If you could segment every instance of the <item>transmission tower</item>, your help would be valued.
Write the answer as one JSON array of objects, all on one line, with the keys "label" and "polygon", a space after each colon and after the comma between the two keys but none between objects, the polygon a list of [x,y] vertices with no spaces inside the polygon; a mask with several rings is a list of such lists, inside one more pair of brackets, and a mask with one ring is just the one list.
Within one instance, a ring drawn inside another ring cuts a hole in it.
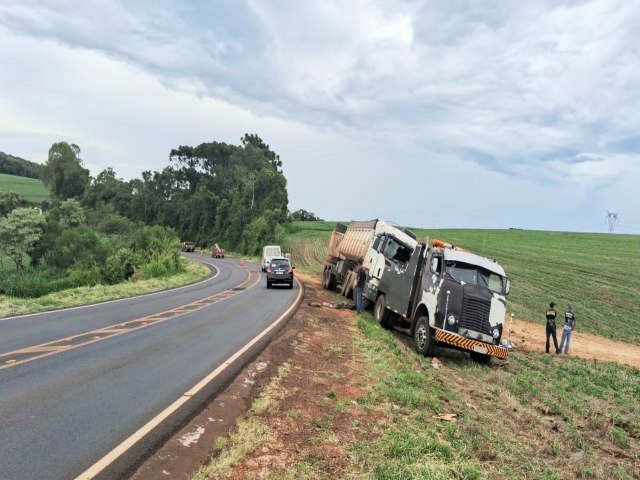
[{"label": "transmission tower", "polygon": [[618,213],[614,212],[609,212],[608,210],[606,218],[608,225],[609,232],[612,233],[614,232],[619,220],[618,215]]}]

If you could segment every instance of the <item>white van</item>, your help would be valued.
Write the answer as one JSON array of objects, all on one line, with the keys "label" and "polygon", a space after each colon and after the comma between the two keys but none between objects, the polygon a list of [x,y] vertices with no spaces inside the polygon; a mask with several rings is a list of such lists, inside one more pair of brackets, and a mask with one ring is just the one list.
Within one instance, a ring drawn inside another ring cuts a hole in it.
[{"label": "white van", "polygon": [[282,257],[281,247],[278,245],[268,245],[263,247],[262,264],[262,271],[265,272],[270,263],[273,257]]}]

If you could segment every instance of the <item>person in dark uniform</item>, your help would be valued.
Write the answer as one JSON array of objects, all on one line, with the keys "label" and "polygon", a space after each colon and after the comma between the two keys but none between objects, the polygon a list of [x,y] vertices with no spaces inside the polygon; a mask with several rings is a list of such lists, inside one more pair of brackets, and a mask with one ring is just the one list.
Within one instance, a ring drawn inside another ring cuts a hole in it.
[{"label": "person in dark uniform", "polygon": [[549,353],[550,345],[550,338],[552,336],[556,354],[560,353],[558,345],[557,337],[556,332],[556,317],[555,302],[551,302],[548,309],[546,311],[546,353]]}]

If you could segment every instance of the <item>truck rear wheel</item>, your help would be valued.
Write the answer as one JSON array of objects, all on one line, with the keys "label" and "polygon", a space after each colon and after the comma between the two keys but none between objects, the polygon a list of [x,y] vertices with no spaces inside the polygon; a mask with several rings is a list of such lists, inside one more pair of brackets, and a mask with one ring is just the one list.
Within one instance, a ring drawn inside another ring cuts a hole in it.
[{"label": "truck rear wheel", "polygon": [[335,275],[334,275],[330,273],[328,275],[328,282],[327,289],[331,291],[335,291],[336,285],[337,284]]},{"label": "truck rear wheel", "polygon": [[390,329],[393,327],[392,322],[392,317],[391,313],[385,306],[385,297],[382,293],[378,298],[375,304],[374,311],[374,317],[381,326],[386,329]]},{"label": "truck rear wheel", "polygon": [[328,282],[329,274],[327,270],[326,269],[323,273],[322,283],[322,287],[325,289],[328,289]]},{"label": "truck rear wheel", "polygon": [[352,299],[353,297],[353,289],[352,287],[353,283],[353,279],[352,272],[349,272],[346,277],[343,281],[342,286],[342,295],[348,299]]},{"label": "truck rear wheel", "polygon": [[434,346],[434,342],[433,331],[429,324],[429,319],[425,316],[420,316],[415,326],[414,337],[416,352],[426,356],[432,355]]}]

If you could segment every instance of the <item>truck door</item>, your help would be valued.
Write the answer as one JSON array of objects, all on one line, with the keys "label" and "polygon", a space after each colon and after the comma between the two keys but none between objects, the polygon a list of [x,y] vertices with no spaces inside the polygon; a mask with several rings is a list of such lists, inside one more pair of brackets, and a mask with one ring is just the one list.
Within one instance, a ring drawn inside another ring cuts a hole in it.
[{"label": "truck door", "polygon": [[427,259],[428,265],[424,268],[422,290],[423,288],[423,300],[434,316],[435,322],[433,326],[442,328],[447,307],[447,299],[446,288],[442,288],[446,285],[444,278],[444,262],[442,253],[431,251]]},{"label": "truck door", "polygon": [[387,235],[381,235],[375,239],[372,250],[374,250],[368,256],[368,263],[366,258],[365,261],[365,268],[367,268],[369,277],[378,280],[381,278],[385,267],[385,263],[383,255],[381,254],[387,242]]}]

